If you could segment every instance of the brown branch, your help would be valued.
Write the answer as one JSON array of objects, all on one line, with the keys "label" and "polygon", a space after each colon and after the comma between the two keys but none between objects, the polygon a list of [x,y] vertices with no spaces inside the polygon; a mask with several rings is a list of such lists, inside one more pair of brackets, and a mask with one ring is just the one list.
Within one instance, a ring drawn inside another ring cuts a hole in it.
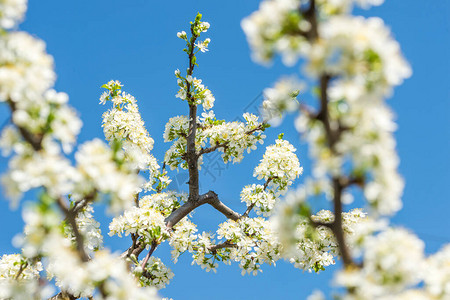
[{"label": "brown branch", "polygon": [[316,228],[321,226],[331,229],[329,230],[333,230],[334,222],[327,222],[317,221],[315,220],[310,216],[309,220],[312,225]]},{"label": "brown branch", "polygon": [[[40,134],[34,134],[32,133],[27,129],[23,127],[16,124],[15,124],[23,138],[30,144],[35,151],[40,151],[42,148],[42,141],[44,136]],[[15,102],[11,100],[8,100],[7,102],[11,110],[12,115],[16,110],[17,110]]]},{"label": "brown branch", "polygon": [[225,241],[225,242],[218,244],[212,246],[207,249],[213,254],[216,254],[217,252],[217,250],[225,248],[237,248],[237,244],[234,244],[232,243],[228,240]]},{"label": "brown branch", "polygon": [[[226,148],[229,143],[229,141],[225,141],[227,142],[220,143],[210,147],[201,149],[198,155],[200,156],[214,151],[220,148]],[[264,130],[264,126],[266,123],[266,121],[263,122],[256,127],[244,133],[247,135],[250,135],[257,131],[262,131]]]},{"label": "brown branch", "polygon": [[[189,103],[189,125],[188,134],[186,140],[187,140],[186,161],[188,165],[189,177],[189,192],[188,201],[195,201],[199,196],[199,183],[198,160],[198,156],[196,152],[195,145],[196,134],[197,128],[197,105],[194,99],[191,94],[191,87],[190,83],[186,79],[186,84],[187,92],[186,90],[188,105]],[[195,46],[195,42],[198,36],[194,33],[194,23],[191,26],[191,32],[192,36],[190,41],[189,50],[189,67],[187,71],[187,75],[192,76],[195,65],[194,59],[195,55],[194,50]]]},{"label": "brown branch", "polygon": [[19,270],[15,277],[15,280],[18,280],[20,276],[23,272],[28,266],[28,262],[25,262],[25,264],[21,263],[20,266]]},{"label": "brown branch", "polygon": [[133,242],[133,245],[128,249],[121,254],[120,257],[123,259],[130,257],[132,255],[134,255],[137,259],[139,256],[145,248],[145,244],[141,242],[138,240],[137,242]]},{"label": "brown branch", "polygon": [[202,148],[199,153],[199,155],[207,154],[208,153],[213,152],[218,149],[222,147],[224,147],[230,142],[223,142],[207,148]]},{"label": "brown branch", "polygon": [[161,242],[153,241],[151,245],[151,249],[150,249],[141,266],[144,272],[146,270],[145,268],[148,261],[151,256],[157,247],[160,243]]},{"label": "brown branch", "polygon": [[[165,220],[166,226],[169,231],[182,219],[195,209],[200,206],[205,204],[209,204],[228,218],[237,221],[241,215],[234,211],[219,200],[218,195],[212,191],[207,192],[207,193],[200,195],[196,201],[188,201],[171,213]],[[128,249],[121,254],[121,258],[126,258],[132,255],[139,256],[141,252],[145,249],[145,244],[138,240]]]},{"label": "brown branch", "polygon": [[[329,223],[321,222],[316,222],[311,219],[313,225],[318,226],[324,226],[331,229],[337,241],[342,259],[345,267],[356,264],[353,261],[346,245],[342,224],[342,193],[345,188],[352,184],[360,184],[363,182],[363,178],[354,178],[350,179],[342,176],[332,178],[333,183],[334,197],[334,214],[335,218],[333,222]],[[336,155],[338,154],[335,147],[342,133],[347,128],[343,128],[338,122],[337,128],[332,128],[329,115],[328,104],[329,101],[327,92],[329,83],[332,78],[331,74],[323,73],[319,76],[320,92],[320,107],[319,111],[315,117],[315,119],[321,121],[323,125],[328,146],[331,152]],[[302,15],[310,22],[311,26],[310,30],[305,36],[311,43],[315,42],[319,37],[317,14],[315,0],[310,0],[310,5],[306,11],[301,11]]]},{"label": "brown branch", "polygon": [[63,291],[61,292],[60,292],[54,296],[48,299],[49,300],[73,300],[78,299],[78,298],[74,296],[69,293]]},{"label": "brown branch", "polygon": [[72,214],[75,216],[77,216],[80,211],[81,211],[88,205],[97,197],[98,192],[95,188],[91,193],[84,197],[84,199],[75,203],[74,207],[70,209],[71,214]]},{"label": "brown branch", "polygon": [[342,203],[341,199],[343,188],[339,178],[333,178],[334,200],[334,211],[335,219],[332,226],[332,230],[335,236],[338,243],[341,256],[343,260],[344,266],[347,267],[354,264],[348,249],[345,243],[345,240],[342,223]]},{"label": "brown branch", "polygon": [[313,41],[317,39],[319,35],[318,34],[318,25],[316,13],[316,5],[315,0],[310,0],[310,5],[306,11],[300,11],[300,12],[304,17],[307,21],[308,20],[311,26],[308,32],[299,33],[308,39],[308,40]]},{"label": "brown branch", "polygon": [[197,126],[196,121],[196,116],[197,108],[196,104],[189,104],[189,114],[190,118],[189,125],[189,132],[187,140],[187,144],[186,159],[188,165],[189,177],[189,192],[188,201],[194,202],[199,196],[199,183],[198,160],[198,156],[196,152],[195,145],[196,132]]},{"label": "brown branch", "polygon": [[89,257],[86,252],[84,248],[84,238],[80,231],[79,232],[78,226],[76,222],[76,216],[73,211],[68,208],[64,202],[63,198],[62,197],[58,197],[57,199],[57,203],[66,216],[66,219],[71,227],[74,235],[75,239],[76,248],[80,258],[83,262],[85,262],[89,261]]},{"label": "brown branch", "polygon": [[197,201],[188,201],[176,210],[169,215],[165,220],[167,228],[170,230],[183,218],[186,216],[196,208],[200,206],[205,204],[209,204],[228,218],[236,221],[240,218],[240,214],[235,212],[220,201],[217,194],[213,190],[199,196]]},{"label": "brown branch", "polygon": [[[240,218],[248,217],[249,214],[254,207],[255,205],[255,203],[253,203],[249,205],[244,213]],[[267,187],[272,180],[276,178],[277,177],[271,177],[267,179],[264,185],[264,186],[263,190],[265,191]]]}]

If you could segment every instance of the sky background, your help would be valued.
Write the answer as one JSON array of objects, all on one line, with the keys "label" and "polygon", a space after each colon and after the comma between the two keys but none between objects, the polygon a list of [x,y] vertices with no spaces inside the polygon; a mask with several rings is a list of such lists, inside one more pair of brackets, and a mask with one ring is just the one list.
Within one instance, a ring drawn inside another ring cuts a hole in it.
[{"label": "sky background", "polygon": [[[187,103],[175,98],[177,88],[174,70],[178,68],[183,71],[187,68],[187,58],[183,50],[184,42],[176,37],[177,31],[186,30],[199,10],[212,27],[204,37],[211,37],[210,52],[199,55],[196,76],[203,79],[216,97],[215,111],[217,117],[232,121],[241,116],[244,111],[256,112],[262,90],[271,85],[283,74],[299,74],[299,65],[286,69],[277,58],[271,67],[260,66],[251,60],[248,45],[240,25],[241,20],[257,9],[259,1],[219,1],[82,0],[72,1],[46,0],[31,0],[25,22],[19,27],[46,41],[48,51],[55,59],[57,78],[56,89],[68,93],[71,105],[77,109],[84,123],[79,142],[102,136],[101,115],[107,107],[98,105],[102,84],[112,79],[118,79],[125,85],[123,89],[136,97],[149,132],[155,141],[154,155],[161,161],[170,144],[164,143],[162,136],[165,124],[170,117],[187,113]],[[392,30],[413,70],[413,76],[398,87],[389,103],[397,115],[398,129],[396,134],[398,152],[401,159],[400,172],[406,181],[403,200],[404,208],[392,219],[393,223],[414,230],[426,243],[426,253],[436,252],[444,243],[450,243],[449,201],[450,170],[449,77],[449,25],[447,20],[450,12],[448,1],[391,1],[367,11],[355,11],[359,15],[381,17]],[[191,266],[189,254],[185,254],[175,266],[171,261],[168,246],[160,246],[155,253],[174,271],[175,276],[171,283],[161,294],[178,300],[189,299],[303,299],[315,289],[327,289],[334,267],[318,275],[300,271],[289,264],[280,261],[276,266],[263,266],[263,274],[241,276],[237,265],[228,266],[220,265],[217,274],[206,273],[197,266]],[[237,165],[218,165],[213,157],[205,164],[210,172],[201,172],[201,191],[214,190],[226,204],[240,212],[246,209],[239,199],[239,193],[244,185],[258,182],[251,176],[264,152],[264,147],[260,147]],[[0,253],[18,252],[11,244],[11,239],[22,229],[20,210],[10,211],[4,197],[0,196],[1,217],[0,222]],[[293,129],[293,115],[286,118],[282,126],[268,129],[265,145],[270,145],[281,131],[298,148],[297,153],[304,168],[304,175],[297,180],[296,185],[302,183],[310,173],[307,148]],[[226,220],[221,214],[206,206],[196,210],[195,218],[202,230],[215,231],[218,224]],[[106,222],[103,231],[107,244],[117,251],[124,250],[130,245],[129,239],[108,238]],[[183,189],[186,173],[173,173],[175,189],[179,180]],[[7,119],[7,107],[0,107],[0,124]],[[0,158],[0,171],[6,170],[7,159]],[[99,219],[108,221],[97,207]],[[29,195],[24,201],[33,199]]]}]

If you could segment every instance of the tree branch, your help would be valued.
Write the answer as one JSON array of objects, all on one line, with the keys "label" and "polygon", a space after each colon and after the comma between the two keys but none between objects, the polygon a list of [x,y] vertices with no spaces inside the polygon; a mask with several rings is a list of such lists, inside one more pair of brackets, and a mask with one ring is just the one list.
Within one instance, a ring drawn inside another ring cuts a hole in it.
[{"label": "tree branch", "polygon": [[184,204],[172,213],[165,219],[166,225],[169,230],[173,228],[180,220],[186,216],[196,208],[204,204],[209,204],[228,218],[236,221],[240,218],[240,214],[234,211],[219,200],[218,196],[214,191],[209,191],[209,192],[199,196],[197,201],[189,201]]},{"label": "tree branch", "polygon": [[[186,80],[187,94],[187,99],[189,106],[189,124],[188,135],[186,139],[187,143],[186,160],[188,165],[189,177],[189,192],[188,201],[196,201],[199,195],[199,183],[198,160],[198,156],[196,152],[195,145],[196,134],[197,126],[197,105],[194,99],[191,94],[191,86],[190,82]],[[190,41],[189,50],[189,67],[187,71],[187,75],[192,76],[195,65],[194,59],[195,57],[194,49],[195,47],[195,42],[198,36],[195,33],[193,29],[193,23],[191,26],[191,32],[192,36]]]},{"label": "tree branch", "polygon": [[[25,128],[16,124],[15,124],[23,138],[30,144],[35,151],[39,151],[42,149],[42,145],[43,135],[37,135],[32,133]],[[16,104],[12,100],[8,100],[7,102],[11,110],[12,115],[17,109],[16,108]]]},{"label": "tree branch", "polygon": [[[342,190],[353,183],[357,184],[360,183],[362,179],[349,179],[343,176],[332,177],[334,194],[334,214],[335,218],[332,223],[316,222],[311,220],[315,226],[324,226],[331,229],[338,243],[341,256],[343,260],[344,266],[355,265],[352,259],[348,249],[345,243],[345,239],[342,224]],[[338,124],[337,128],[332,128],[329,115],[328,105],[329,99],[327,94],[329,82],[332,78],[331,75],[324,72],[319,76],[320,92],[320,110],[314,118],[321,121],[323,125],[328,146],[331,152],[336,155],[337,154],[335,146],[339,139],[341,134],[345,129]],[[315,0],[310,0],[310,7],[305,11],[301,11],[302,15],[310,22],[311,27],[308,33],[305,37],[312,43],[316,41],[319,37],[316,4]]]},{"label": "tree branch", "polygon": [[345,243],[345,240],[342,223],[342,203],[341,199],[343,188],[339,178],[333,178],[334,200],[334,211],[335,219],[332,225],[332,230],[335,236],[339,246],[341,256],[343,260],[344,266],[355,265],[351,257],[348,249]]},{"label": "tree branch", "polygon": [[48,299],[49,300],[73,300],[78,299],[78,298],[66,292],[62,292],[64,291],[60,292],[54,296]]},{"label": "tree branch", "polygon": [[[210,147],[206,148],[202,148],[198,154],[200,156],[214,151],[220,148],[225,147],[229,144],[228,140],[227,142],[220,143]],[[264,127],[267,122],[265,121],[253,129],[246,132],[245,133],[246,135],[250,135],[257,131],[261,131],[264,130]]]},{"label": "tree branch", "polygon": [[144,272],[147,269],[145,268],[148,261],[151,256],[159,244],[159,242],[153,241],[151,245],[151,249],[150,249],[141,266]]},{"label": "tree branch", "polygon": [[20,266],[19,270],[16,275],[15,278],[15,280],[18,280],[20,276],[23,272],[28,266],[28,262],[24,262],[26,263],[21,263]]},{"label": "tree branch", "polygon": [[58,197],[57,199],[57,203],[66,216],[66,219],[71,227],[74,235],[75,239],[76,248],[80,258],[83,262],[85,262],[89,261],[89,257],[86,252],[84,248],[84,238],[80,231],[79,230],[76,221],[76,215],[67,207],[62,198],[63,197]]},{"label": "tree branch", "polygon": [[[249,214],[254,207],[255,205],[255,203],[251,203],[253,204],[249,205],[244,213],[240,218],[248,217]],[[277,177],[271,177],[267,179],[264,185],[264,186],[263,190],[265,191],[270,182],[275,178]]]},{"label": "tree branch", "polygon": [[236,248],[237,246],[237,245],[232,243],[228,240],[225,241],[225,242],[218,244],[214,245],[207,249],[212,253],[214,254],[218,251],[217,250],[225,248]]}]

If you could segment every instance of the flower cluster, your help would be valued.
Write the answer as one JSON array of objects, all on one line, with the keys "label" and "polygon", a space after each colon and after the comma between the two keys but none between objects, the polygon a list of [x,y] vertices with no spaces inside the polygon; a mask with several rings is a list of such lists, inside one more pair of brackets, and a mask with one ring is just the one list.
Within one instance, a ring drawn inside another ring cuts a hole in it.
[{"label": "flower cluster", "polygon": [[0,19],[0,27],[7,29],[13,28],[16,24],[22,20],[27,7],[27,0],[2,0],[0,3],[0,12],[1,10]]},{"label": "flower cluster", "polygon": [[296,98],[302,89],[303,91],[305,86],[295,78],[291,77],[281,78],[272,88],[266,88],[263,93],[265,99],[263,102],[263,111],[264,120],[268,120],[272,124],[277,124],[281,122],[283,112],[292,112],[298,109],[298,102]]},{"label": "flower cluster", "polygon": [[313,44],[309,56],[309,62],[306,69],[313,74],[326,73],[333,76],[339,76],[344,83],[353,84],[353,96],[357,98],[363,95],[385,96],[390,94],[392,86],[400,85],[403,80],[411,75],[411,70],[408,64],[402,56],[398,42],[392,38],[389,30],[380,18],[372,18],[366,19],[359,17],[336,16],[331,18],[319,28],[319,35],[323,40]]},{"label": "flower cluster", "polygon": [[300,53],[307,51],[305,48],[305,38],[297,33],[307,31],[311,25],[299,14],[300,0],[289,0],[285,1],[275,0],[267,0],[260,3],[259,10],[243,20],[241,24],[251,48],[253,59],[259,62],[267,63],[277,52],[282,53],[283,62],[289,65],[294,64]]},{"label": "flower cluster", "polygon": [[[110,297],[117,297],[124,294],[129,295],[135,299],[157,299],[155,289],[141,289],[128,271],[125,262],[119,257],[115,256],[104,250],[92,252],[88,261],[83,261],[75,251],[71,241],[72,234],[66,237],[61,229],[62,217],[51,208],[49,196],[42,196],[39,204],[27,208],[24,213],[25,229],[25,236],[18,240],[18,245],[23,247],[23,255],[33,261],[40,257],[45,257],[42,261],[49,280],[54,279],[57,286],[63,290],[75,296],[84,297],[92,295],[94,289],[101,286],[102,292]],[[17,288],[10,293],[2,288],[2,291],[16,297],[23,295],[23,299],[32,299],[35,295],[48,293],[50,286],[36,287],[27,285],[28,290],[9,284],[6,288]],[[88,207],[86,212],[80,214],[77,219],[81,231],[87,230],[89,222],[95,227],[93,221],[83,221],[83,216],[88,217],[91,211]],[[33,265],[40,271],[40,262]],[[85,248],[89,249],[89,244],[95,244],[90,242]],[[24,275],[28,272],[24,269]],[[46,298],[51,297],[47,294]],[[34,270],[32,266],[30,270]]]},{"label": "flower cluster", "polygon": [[122,234],[127,235],[132,234],[139,238],[139,241],[149,246],[152,242],[159,242],[169,238],[169,233],[166,227],[165,218],[171,214],[175,210],[180,207],[181,203],[187,200],[186,194],[181,194],[174,192],[162,192],[142,197],[139,201],[139,207],[133,207],[127,210],[121,215],[113,219],[109,227],[110,230],[109,235],[117,235],[122,238]]},{"label": "flower cluster", "polygon": [[159,258],[154,257],[150,257],[145,266],[145,272],[139,264],[133,271],[134,275],[139,279],[141,286],[153,286],[159,289],[165,288],[165,287],[170,281],[173,278],[174,274],[170,269],[165,266]]},{"label": "flower cluster", "polygon": [[189,102],[198,105],[202,105],[205,110],[209,110],[213,107],[215,99],[211,91],[204,86],[201,79],[198,79],[189,75],[185,78],[181,77],[179,69],[178,68],[175,72],[176,77],[178,78],[177,83],[180,89],[175,97],[185,100],[189,100]]},{"label": "flower cluster", "polygon": [[178,222],[174,228],[170,238],[169,243],[172,248],[171,254],[172,258],[175,263],[178,261],[179,256],[183,253],[187,251],[192,253],[194,251],[194,247],[197,237],[197,226],[193,223],[187,218],[183,218],[180,222]]},{"label": "flower cluster", "polygon": [[18,254],[13,254],[9,255],[3,255],[0,259],[0,299],[30,299],[33,297],[40,297],[45,298],[49,295],[48,290],[44,291],[39,288],[39,272],[42,271],[42,264],[38,262],[32,265],[31,261],[25,259]]},{"label": "flower cluster", "polygon": [[[11,199],[16,200],[20,198],[22,194],[34,188],[45,186],[50,194],[54,196],[70,193],[74,186],[74,182],[80,175],[72,165],[69,160],[62,156],[54,144],[47,146],[48,151],[34,152],[31,147],[22,141],[11,144],[10,148],[16,149],[16,155],[9,161],[9,170],[2,176],[1,180],[7,194]],[[16,129],[4,129],[7,131],[17,133]],[[14,137],[13,141],[17,141]]]},{"label": "flower cluster", "polygon": [[133,168],[123,160],[123,155],[120,149],[111,150],[108,146],[98,139],[83,144],[75,155],[78,171],[83,178],[77,182],[74,190],[80,195],[86,195],[90,193],[94,190],[99,190],[111,194],[110,205],[111,212],[117,213],[131,206],[133,202],[134,196],[138,191],[139,187],[142,183],[141,178],[136,175]]},{"label": "flower cluster", "polygon": [[116,234],[121,238],[123,233],[127,236],[131,233],[140,237],[142,242],[148,245],[157,240],[167,238],[169,233],[167,232],[164,220],[164,216],[158,211],[149,207],[142,208],[140,207],[133,207],[125,211],[124,214],[118,217],[114,218],[109,227],[110,230],[109,235],[111,236]]},{"label": "flower cluster", "polygon": [[192,35],[189,39],[185,31],[176,33],[178,37],[186,42],[186,48],[183,50],[189,55],[189,66],[186,77],[183,77],[178,69],[174,72],[177,79],[177,83],[180,89],[175,97],[179,98],[183,100],[187,100],[190,105],[202,105],[205,111],[213,107],[215,99],[210,90],[205,87],[202,83],[202,80],[194,77],[191,75],[196,64],[196,58],[195,54],[199,52],[207,52],[209,43],[212,41],[208,38],[203,41],[197,41],[201,33],[205,32],[209,29],[210,25],[208,22],[201,22],[202,15],[198,13],[194,22],[191,22],[191,31]]},{"label": "flower cluster", "polygon": [[[265,137],[263,132],[267,125],[258,121],[258,117],[252,114],[246,113],[243,116],[246,123],[238,121],[230,122],[226,122],[223,120],[217,120],[213,112],[209,111],[208,113],[203,113],[202,118],[197,119],[198,125],[196,139],[196,150],[201,153],[206,149],[205,146],[209,146],[211,150],[217,150],[223,152],[222,156],[224,163],[231,162],[239,162],[243,159],[243,155],[245,151],[249,152],[255,149],[258,143],[262,144]],[[183,116],[178,116],[170,119],[165,128],[164,137],[165,141],[174,141],[165,155],[165,162],[173,169],[180,167],[187,169],[187,164],[184,158],[186,153],[187,137],[189,125],[189,121],[187,117]],[[202,163],[202,156],[199,159],[199,167]]]},{"label": "flower cluster", "polygon": [[425,271],[424,278],[426,289],[429,294],[437,299],[446,299],[450,298],[450,245],[446,244],[440,251],[433,255],[427,258]]},{"label": "flower cluster", "polygon": [[402,291],[406,288],[417,284],[420,280],[420,275],[423,271],[424,253],[424,243],[415,236],[403,229],[389,229],[379,234],[368,238],[365,244],[364,259],[364,268],[360,269],[353,269],[349,268],[339,273],[336,279],[338,284],[352,290],[354,295],[359,299],[373,299],[384,296],[394,295]]},{"label": "flower cluster", "polygon": [[81,127],[81,122],[71,107],[67,105],[68,96],[63,93],[58,93],[51,88],[54,83],[53,58],[45,52],[45,43],[24,32],[12,32],[7,34],[3,34],[0,40],[0,92],[0,102],[7,102],[13,111],[12,120],[17,126],[37,135],[42,135],[46,133],[51,133],[51,138],[60,141],[65,151],[69,152],[76,139]]},{"label": "flower cluster", "polygon": [[30,280],[34,279],[39,278],[39,272],[42,271],[42,265],[39,261],[37,264],[33,265],[18,254],[13,254],[9,255],[3,255],[0,260],[0,281],[3,281],[9,279]]},{"label": "flower cluster", "polygon": [[213,241],[214,235],[206,232],[201,233],[203,234],[198,234],[194,242],[193,249],[194,249],[192,257],[193,257],[192,265],[196,264],[200,266],[201,268],[206,270],[206,272],[210,272],[212,269],[215,273],[218,266],[218,262],[216,262],[215,256],[211,254],[210,247],[214,244],[215,240]]},{"label": "flower cluster", "polygon": [[100,98],[100,103],[103,104],[108,101],[112,101],[113,107],[103,114],[103,123],[102,125],[106,139],[111,143],[120,141],[125,152],[127,162],[133,164],[134,169],[149,171],[149,180],[143,187],[148,190],[159,180],[162,186],[166,186],[171,182],[164,172],[160,172],[160,168],[155,158],[150,152],[153,148],[154,140],[150,137],[139,112],[136,100],[133,96],[122,91],[122,84],[118,81],[110,81],[102,86],[102,87],[108,90],[102,94]]},{"label": "flower cluster", "polygon": [[280,136],[275,145],[268,146],[261,162],[255,169],[253,175],[259,179],[263,179],[269,182],[269,187],[282,194],[286,192],[289,186],[291,186],[294,180],[302,173],[303,169],[300,165],[298,158],[295,154],[296,149],[287,141]]},{"label": "flower cluster", "polygon": [[[322,225],[318,226],[313,224],[330,224],[334,222],[335,217],[331,211],[323,210],[312,216],[306,201],[307,197],[311,195],[314,191],[314,185],[308,185],[308,190],[303,186],[299,187],[296,191],[289,192],[286,196],[284,202],[276,207],[276,212],[271,219],[274,225],[276,234],[279,242],[282,246],[282,256],[292,262],[295,267],[305,270],[313,270],[317,272],[335,263],[335,258],[339,253],[338,245],[333,233],[328,227]],[[355,209],[348,212],[342,213],[343,230],[350,247],[356,252],[359,249],[355,247],[365,241],[366,234],[370,234],[384,228],[383,225],[371,220],[367,215],[359,209]]]},{"label": "flower cluster", "polygon": [[[330,229],[324,226],[318,226],[315,230],[308,219],[304,219],[296,228],[295,234],[297,241],[296,248],[289,254],[293,256],[290,260],[296,267],[305,270],[313,270],[317,272],[325,267],[335,263],[334,257],[337,257],[339,253],[337,241]],[[367,215],[359,209],[355,209],[347,213],[342,213],[342,219],[345,236],[350,239],[354,237],[354,232],[357,231],[360,224],[367,220]],[[321,210],[316,214],[311,216],[311,221],[318,223],[332,223],[334,220],[334,215],[331,211],[325,210]]]},{"label": "flower cluster", "polygon": [[[100,227],[100,223],[95,220],[92,214],[94,211],[92,206],[88,205],[81,210],[78,214],[76,218],[78,229],[84,238],[84,244],[86,251],[91,253],[100,249],[103,247],[103,237],[101,233]],[[74,236],[72,228],[68,226],[65,226],[66,234],[69,239],[74,243],[76,242],[76,237]]]},{"label": "flower cluster", "polygon": [[117,297],[119,299],[125,295],[134,299],[158,299],[155,288],[149,287],[140,287],[129,271],[126,262],[106,251],[97,251],[92,259],[85,263],[79,260],[76,255],[67,244],[59,243],[51,240],[53,248],[48,251],[49,263],[46,267],[50,277],[55,277],[57,286],[73,295],[80,297],[87,297],[92,294],[96,287],[101,286],[102,292],[112,298]]},{"label": "flower cluster", "polygon": [[208,142],[211,147],[217,147],[219,151],[223,152],[222,157],[224,163],[231,161],[234,163],[239,162],[243,159],[244,152],[250,153],[251,150],[255,150],[258,143],[262,144],[265,137],[267,137],[262,133],[267,126],[259,121],[256,115],[244,112],[243,117],[246,123],[238,121],[231,122],[217,121],[214,116],[208,115],[203,123],[204,129],[200,131],[198,135],[200,140],[200,145],[205,146]]},{"label": "flower cluster", "polygon": [[225,239],[227,244],[232,244],[234,247],[220,249],[216,251],[216,256],[219,256],[223,262],[234,261],[239,263],[243,276],[245,273],[256,275],[263,270],[260,269],[263,263],[274,264],[280,257],[280,248],[270,222],[260,217],[254,218],[249,218],[245,217],[237,221],[238,222],[229,220],[219,225],[217,232],[219,239]]},{"label": "flower cluster", "polygon": [[187,194],[183,193],[179,193],[172,191],[165,192],[157,193],[142,197],[139,201],[140,208],[147,209],[153,209],[158,211],[166,217],[170,215],[174,211],[179,208],[181,204],[187,201]]},{"label": "flower cluster", "polygon": [[252,184],[245,186],[241,192],[240,196],[241,198],[241,202],[245,202],[247,206],[255,206],[255,212],[259,215],[268,216],[274,206],[276,202],[276,196],[270,188],[267,192],[263,185]]}]

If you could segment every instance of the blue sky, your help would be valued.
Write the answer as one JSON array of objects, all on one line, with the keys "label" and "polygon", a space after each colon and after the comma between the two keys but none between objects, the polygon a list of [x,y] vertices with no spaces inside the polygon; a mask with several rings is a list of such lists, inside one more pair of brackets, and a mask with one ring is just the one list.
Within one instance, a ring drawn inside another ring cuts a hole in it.
[{"label": "blue sky", "polygon": [[[58,78],[55,89],[69,93],[70,102],[80,113],[84,126],[79,137],[80,142],[103,136],[101,128],[101,115],[106,108],[98,105],[101,85],[111,79],[118,79],[125,85],[124,89],[136,97],[148,129],[155,142],[154,154],[160,161],[169,145],[163,142],[162,133],[169,117],[187,113],[187,104],[175,98],[177,87],[173,71],[178,68],[184,70],[187,64],[182,41],[176,37],[177,31],[187,30],[189,22],[199,10],[212,27],[206,35],[211,38],[210,51],[198,57],[199,68],[196,73],[212,91],[216,98],[215,112],[217,117],[232,120],[242,115],[247,105],[254,111],[254,103],[264,88],[273,84],[281,75],[298,73],[299,67],[285,68],[278,59],[270,68],[255,64],[250,58],[250,52],[240,25],[240,20],[258,8],[258,1],[201,1],[95,0],[62,1],[54,0],[30,0],[26,21],[19,27],[46,41],[48,53],[54,56]],[[449,117],[450,109],[448,82],[449,58],[449,1],[397,1],[390,0],[380,7],[356,13],[368,16],[380,16],[389,25],[413,69],[413,76],[397,89],[389,103],[397,114],[398,130],[396,134],[398,152],[401,159],[400,171],[406,181],[403,202],[405,208],[393,218],[393,223],[409,228],[417,233],[427,244],[427,252],[435,252],[442,244],[450,242],[448,215],[450,208],[450,162],[448,158],[450,135]],[[276,267],[265,266],[259,276],[241,276],[238,266],[220,266],[217,274],[206,273],[197,266],[190,266],[190,258],[186,255],[175,266],[170,262],[169,249],[163,245],[154,254],[160,257],[171,267],[175,274],[173,281],[161,294],[176,299],[230,299],[304,299],[314,288],[323,288],[331,277],[333,268],[318,275],[300,271],[281,261]],[[242,163],[219,171],[213,161],[210,165],[212,174],[203,174],[202,191],[211,189],[217,192],[223,201],[238,211],[244,210],[238,196],[243,185],[257,182],[252,177],[253,170],[264,152],[263,147],[246,157]],[[0,253],[11,253],[15,251],[10,242],[13,236],[21,230],[22,223],[19,211],[10,212],[7,203],[1,195]],[[295,145],[304,168],[304,175],[296,183],[301,183],[311,171],[306,147],[299,139],[292,125],[293,117],[288,117],[282,126],[269,129],[265,145],[272,143],[280,131]],[[211,208],[202,207],[194,214],[202,229],[213,231],[225,219]],[[125,249],[129,243],[128,239],[107,239],[114,249]],[[5,107],[0,107],[0,124],[7,118]],[[5,170],[7,160],[0,158],[0,169]],[[181,172],[177,177],[182,181],[184,176]]]}]

